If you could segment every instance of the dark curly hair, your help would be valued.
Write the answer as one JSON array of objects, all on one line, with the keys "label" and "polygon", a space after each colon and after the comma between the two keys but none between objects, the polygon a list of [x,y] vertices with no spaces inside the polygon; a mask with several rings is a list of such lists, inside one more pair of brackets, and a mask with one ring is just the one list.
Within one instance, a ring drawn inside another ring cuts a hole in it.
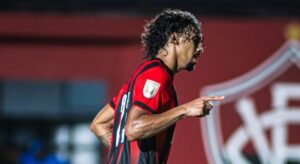
[{"label": "dark curly hair", "polygon": [[196,45],[203,41],[201,30],[201,25],[193,15],[189,12],[178,10],[165,9],[153,19],[144,26],[144,33],[141,35],[142,43],[145,53],[145,58],[149,58],[154,59],[160,49],[163,48],[168,41],[170,36],[174,33],[176,33],[182,36],[186,37],[186,39],[192,39]]}]

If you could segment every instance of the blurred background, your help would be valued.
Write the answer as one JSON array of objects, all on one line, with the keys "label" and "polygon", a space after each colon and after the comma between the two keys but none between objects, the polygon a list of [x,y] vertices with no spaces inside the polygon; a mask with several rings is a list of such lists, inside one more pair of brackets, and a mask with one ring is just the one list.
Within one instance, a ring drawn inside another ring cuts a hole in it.
[{"label": "blurred background", "polygon": [[[107,151],[89,129],[89,125],[97,113],[118,91],[122,85],[143,60],[143,53],[140,41],[140,35],[143,31],[143,25],[164,8],[176,8],[189,11],[196,15],[202,23],[206,48],[204,53],[200,58],[196,69],[193,73],[182,72],[174,79],[180,103],[186,102],[203,94],[222,93],[229,97],[225,104],[219,104],[220,110],[216,111],[220,116],[213,113],[210,120],[195,118],[189,118],[178,122],[172,149],[168,163],[237,163],[233,161],[253,163],[277,163],[300,163],[300,129],[299,125],[300,75],[300,43],[300,0],[176,0],[172,1],[162,0],[125,0],[0,0],[0,163],[7,164],[21,163],[28,164],[59,164],[63,163],[82,164],[94,164],[104,163]],[[289,116],[280,116],[272,117],[275,122],[283,118],[292,118],[278,123],[283,131],[278,142],[272,131],[275,125],[265,123],[259,115],[284,106],[273,99],[275,93],[287,98],[286,93],[274,91],[274,86],[293,86],[287,93],[292,93],[284,107],[286,110],[293,109]],[[243,98],[250,98],[255,102],[256,116],[259,125],[253,126],[243,119],[243,109],[236,111],[236,103]],[[256,79],[258,73],[268,71],[263,78],[234,94],[217,91],[246,83],[247,80],[232,80],[236,79]],[[247,126],[244,140],[235,138],[239,150],[231,150],[229,142],[236,129]],[[258,133],[265,137],[262,141],[252,136]],[[261,127],[262,134],[248,129]],[[219,126],[209,126],[211,122],[217,122]],[[275,64],[279,65],[272,69],[268,69]],[[263,143],[262,149],[256,143]],[[217,147],[209,146],[217,142]],[[299,119],[290,117],[299,115]],[[212,133],[217,129],[219,133]]]}]

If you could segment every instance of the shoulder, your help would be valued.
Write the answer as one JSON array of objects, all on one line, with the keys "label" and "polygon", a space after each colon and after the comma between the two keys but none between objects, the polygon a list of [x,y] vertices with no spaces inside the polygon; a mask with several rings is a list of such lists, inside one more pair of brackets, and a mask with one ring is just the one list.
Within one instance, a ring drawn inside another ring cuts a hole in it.
[{"label": "shoulder", "polygon": [[147,70],[140,74],[140,75],[137,80],[142,80],[142,81],[146,80],[150,80],[155,81],[161,84],[164,84],[171,80],[170,76],[166,70],[165,70],[163,66],[159,65],[155,67],[153,67]]}]

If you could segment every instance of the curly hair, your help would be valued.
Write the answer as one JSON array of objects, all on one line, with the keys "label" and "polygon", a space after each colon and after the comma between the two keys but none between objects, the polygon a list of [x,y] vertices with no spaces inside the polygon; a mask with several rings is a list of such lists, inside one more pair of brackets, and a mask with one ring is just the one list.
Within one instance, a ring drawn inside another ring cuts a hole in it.
[{"label": "curly hair", "polygon": [[143,48],[145,52],[145,58],[155,58],[155,57],[160,49],[163,48],[168,41],[170,37],[173,33],[177,33],[179,36],[183,36],[187,39],[192,39],[196,45],[203,41],[201,30],[201,25],[195,17],[189,12],[177,10],[165,9],[153,19],[147,23],[144,27],[144,33],[142,33],[141,37]]}]

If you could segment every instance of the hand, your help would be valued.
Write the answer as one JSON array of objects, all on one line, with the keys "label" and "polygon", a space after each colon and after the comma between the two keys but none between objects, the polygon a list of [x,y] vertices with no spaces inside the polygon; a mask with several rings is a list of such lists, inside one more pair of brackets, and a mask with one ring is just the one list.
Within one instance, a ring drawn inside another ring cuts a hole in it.
[{"label": "hand", "polygon": [[209,114],[210,110],[214,107],[213,106],[209,101],[219,101],[224,99],[226,97],[222,96],[207,96],[205,97],[201,97],[192,101],[188,103],[184,104],[184,108],[186,109],[185,117],[186,116],[203,117]]},{"label": "hand", "polygon": [[108,148],[110,147],[111,142],[112,132],[108,132],[110,133],[107,133],[101,136],[100,137],[101,142]]}]

